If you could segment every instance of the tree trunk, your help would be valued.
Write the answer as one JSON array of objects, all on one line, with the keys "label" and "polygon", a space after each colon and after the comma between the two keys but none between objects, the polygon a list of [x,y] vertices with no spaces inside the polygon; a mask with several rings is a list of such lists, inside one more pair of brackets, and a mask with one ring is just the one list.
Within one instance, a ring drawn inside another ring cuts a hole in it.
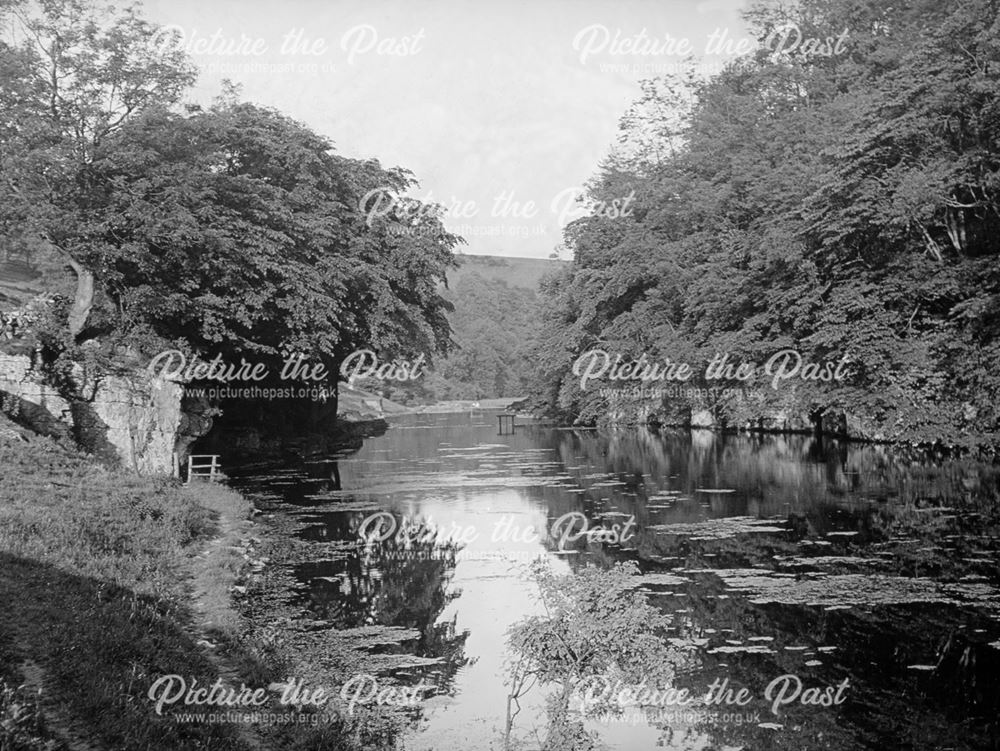
[{"label": "tree trunk", "polygon": [[86,325],[93,304],[94,294],[94,275],[71,257],[67,256],[69,264],[77,277],[77,288],[73,305],[68,314],[68,322],[70,333],[74,339],[79,335]]}]

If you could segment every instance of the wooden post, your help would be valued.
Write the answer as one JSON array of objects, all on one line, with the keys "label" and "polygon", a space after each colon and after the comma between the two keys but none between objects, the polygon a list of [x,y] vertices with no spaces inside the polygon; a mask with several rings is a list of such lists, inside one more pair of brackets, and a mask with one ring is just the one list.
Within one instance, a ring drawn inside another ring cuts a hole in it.
[{"label": "wooden post", "polygon": [[498,426],[499,430],[498,435],[513,434],[515,433],[515,422],[514,424],[515,415],[511,414],[500,414],[498,417]]}]

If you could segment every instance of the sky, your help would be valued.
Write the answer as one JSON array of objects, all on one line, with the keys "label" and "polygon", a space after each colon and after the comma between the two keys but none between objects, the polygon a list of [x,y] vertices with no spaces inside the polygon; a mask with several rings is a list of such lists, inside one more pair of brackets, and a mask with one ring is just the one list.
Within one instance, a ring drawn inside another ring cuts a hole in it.
[{"label": "sky", "polygon": [[144,16],[171,29],[161,43],[183,45],[201,72],[193,100],[210,103],[226,78],[242,85],[243,99],[278,109],[330,138],[339,154],[411,169],[420,184],[410,195],[444,205],[446,228],[466,238],[463,253],[547,258],[561,241],[561,228],[586,210],[573,201],[614,145],[621,115],[640,94],[639,80],[670,72],[690,54],[708,67],[730,58],[747,34],[740,13],[744,0],[510,0],[500,3],[465,0],[291,0],[145,0]]}]

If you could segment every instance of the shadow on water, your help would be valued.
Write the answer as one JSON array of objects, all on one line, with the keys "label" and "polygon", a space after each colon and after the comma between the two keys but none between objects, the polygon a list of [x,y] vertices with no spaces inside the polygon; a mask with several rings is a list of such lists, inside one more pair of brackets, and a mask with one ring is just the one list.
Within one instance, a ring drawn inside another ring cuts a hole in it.
[{"label": "shadow on water", "polygon": [[[339,629],[374,624],[414,628],[421,638],[393,647],[444,660],[434,673],[449,701],[426,708],[421,730],[410,739],[409,748],[491,747],[504,714],[506,637],[509,626],[540,610],[525,573],[529,561],[543,555],[561,573],[628,560],[638,564],[637,586],[671,623],[662,637],[685,656],[674,683],[701,697],[715,680],[747,689],[754,700],[738,718],[729,706],[700,706],[700,714],[663,706],[587,725],[611,748],[652,747],[659,739],[669,748],[913,748],[994,749],[998,747],[1000,644],[1000,498],[997,466],[907,449],[856,445],[804,436],[719,436],[709,433],[600,432],[534,428],[499,437],[494,421],[439,415],[400,417],[387,434],[371,440],[355,455],[247,475],[240,482],[308,521],[299,537],[317,545],[317,556],[293,572],[305,588],[295,595],[303,608]],[[368,547],[356,544],[361,524],[376,511],[389,514],[398,523],[473,534],[415,543],[389,539]],[[842,704],[814,707],[797,699],[774,709],[765,696],[768,684],[788,673],[802,681],[803,688],[847,685]],[[547,534],[567,513],[586,518],[589,530],[620,530],[628,534],[568,537],[562,545]],[[526,725],[544,725],[541,699],[518,719]],[[331,556],[327,543],[342,544]]]}]

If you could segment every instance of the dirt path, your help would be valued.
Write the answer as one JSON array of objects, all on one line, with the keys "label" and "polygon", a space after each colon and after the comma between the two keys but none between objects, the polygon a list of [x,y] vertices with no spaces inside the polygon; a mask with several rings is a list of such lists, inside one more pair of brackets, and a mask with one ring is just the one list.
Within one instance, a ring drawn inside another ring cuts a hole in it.
[{"label": "dirt path", "polygon": [[[254,559],[251,554],[255,524],[250,518],[253,506],[234,490],[215,483],[200,483],[189,487],[188,492],[196,494],[196,502],[218,515],[216,536],[203,543],[202,551],[190,559],[192,574],[192,605],[197,631],[197,643],[216,668],[224,684],[237,687],[244,683],[245,679],[232,656],[228,653],[224,642],[236,640],[243,630],[242,621],[232,602],[233,589],[247,572],[261,569],[265,562]],[[267,748],[249,725],[240,724],[238,728],[240,739],[251,749],[263,751]]]}]

